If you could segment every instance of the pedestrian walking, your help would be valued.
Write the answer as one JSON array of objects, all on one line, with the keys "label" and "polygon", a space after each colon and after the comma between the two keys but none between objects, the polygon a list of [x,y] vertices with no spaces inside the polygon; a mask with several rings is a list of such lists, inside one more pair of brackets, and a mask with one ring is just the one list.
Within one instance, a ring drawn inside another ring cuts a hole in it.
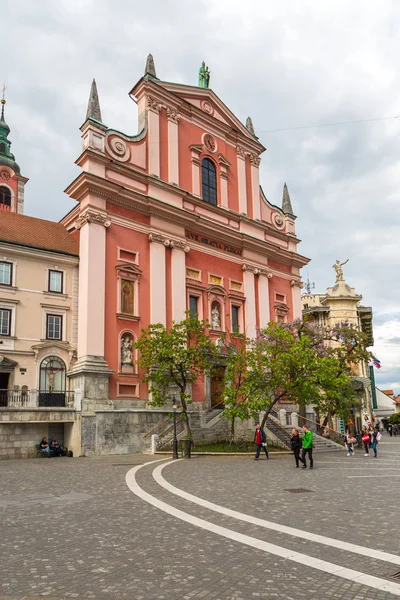
[{"label": "pedestrian walking", "polygon": [[387,429],[388,432],[390,436],[391,438],[393,434],[393,427],[391,423],[389,423]]},{"label": "pedestrian walking", "polygon": [[393,427],[393,435],[396,437],[398,433],[398,428],[397,424],[394,424]]},{"label": "pedestrian walking", "polygon": [[293,452],[295,459],[296,467],[294,468],[299,468],[299,461],[303,463],[304,465],[304,460],[300,457],[300,453],[302,445],[302,441],[300,437],[298,429],[294,428],[292,430],[292,434],[290,440],[291,444],[291,448]]},{"label": "pedestrian walking", "polygon": [[382,435],[377,428],[374,429],[371,435],[371,444],[374,454],[374,458],[378,457],[377,456],[377,447],[379,439],[381,439]]},{"label": "pedestrian walking", "polygon": [[302,430],[303,430],[302,443],[302,455],[303,469],[307,468],[306,460],[306,456],[308,453],[310,464],[310,469],[313,469],[312,443],[313,435],[312,431],[309,430],[307,426],[303,425]]},{"label": "pedestrian walking", "polygon": [[367,429],[366,427],[363,432],[362,441],[364,445],[365,452],[364,456],[369,456],[369,447],[371,442],[371,438],[370,434]]},{"label": "pedestrian walking", "polygon": [[257,423],[254,438],[254,442],[256,445],[256,451],[255,460],[259,460],[260,452],[262,448],[264,449],[266,456],[267,459],[269,459],[269,453],[268,455],[266,436],[265,431],[261,428],[261,424]]},{"label": "pedestrian walking", "polygon": [[350,430],[347,429],[345,435],[345,443],[347,450],[347,456],[350,456],[355,454],[353,444],[357,441],[353,436],[350,431]]}]

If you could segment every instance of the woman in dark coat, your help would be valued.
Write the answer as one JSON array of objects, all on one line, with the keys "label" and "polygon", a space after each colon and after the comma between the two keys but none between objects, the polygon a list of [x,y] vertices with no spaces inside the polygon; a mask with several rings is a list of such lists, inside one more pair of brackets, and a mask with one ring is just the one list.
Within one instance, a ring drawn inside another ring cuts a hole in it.
[{"label": "woman in dark coat", "polygon": [[294,454],[296,464],[296,468],[299,468],[299,461],[303,463],[304,465],[304,462],[300,456],[300,453],[302,445],[301,439],[299,433],[299,431],[295,428],[292,429],[292,434],[290,440],[291,444],[291,448]]}]

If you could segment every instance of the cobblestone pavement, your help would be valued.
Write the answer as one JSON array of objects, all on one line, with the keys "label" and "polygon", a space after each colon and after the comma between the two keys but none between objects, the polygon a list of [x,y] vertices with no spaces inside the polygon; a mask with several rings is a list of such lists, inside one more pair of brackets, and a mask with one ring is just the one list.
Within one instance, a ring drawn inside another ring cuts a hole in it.
[{"label": "cobblestone pavement", "polygon": [[[395,598],[395,594],[339,577],[222,536],[165,513],[136,495],[128,488],[125,477],[135,466],[154,462],[155,457],[134,455],[122,457],[68,459],[62,458],[2,461],[0,465],[1,488],[0,493],[0,600],[65,600],[70,598],[103,600],[189,600],[202,598],[216,600],[248,600],[260,598],[323,600],[332,598],[351,600],[387,600]],[[294,469],[293,457],[282,455],[255,462],[251,457],[203,457],[169,463],[161,474],[173,486],[221,506],[255,517],[365,547],[364,555],[247,523],[196,504],[164,489],[153,477],[153,470],[162,463],[148,464],[136,472],[137,485],[152,497],[208,523],[211,528],[223,527],[234,535],[242,534],[304,555],[331,563],[380,578],[400,587],[400,578],[393,577],[400,569],[400,557],[398,564],[370,556],[370,548],[400,556],[399,532],[400,438],[384,437],[379,447],[379,458],[364,457],[360,449],[354,458],[340,452],[316,454],[314,470]],[[292,493],[287,489],[306,488],[310,492]]]}]

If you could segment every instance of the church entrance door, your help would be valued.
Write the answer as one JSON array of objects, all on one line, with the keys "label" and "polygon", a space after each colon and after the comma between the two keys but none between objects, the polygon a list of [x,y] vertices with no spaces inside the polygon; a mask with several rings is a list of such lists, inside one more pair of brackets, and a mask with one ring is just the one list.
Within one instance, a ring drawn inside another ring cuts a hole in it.
[{"label": "church entrance door", "polygon": [[214,372],[211,378],[211,407],[213,408],[217,406],[220,408],[224,408],[223,399],[223,390],[224,392],[223,384],[223,380],[225,373],[225,367],[220,365]]}]

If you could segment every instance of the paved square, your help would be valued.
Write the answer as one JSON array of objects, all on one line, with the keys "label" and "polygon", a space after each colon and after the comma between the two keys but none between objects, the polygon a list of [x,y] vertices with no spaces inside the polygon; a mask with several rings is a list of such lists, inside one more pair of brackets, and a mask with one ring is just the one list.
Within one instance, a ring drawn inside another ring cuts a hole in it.
[{"label": "paved square", "polygon": [[[89,459],[42,459],[0,462],[1,487],[0,566],[0,600],[88,598],[95,599],[188,599],[207,598],[215,600],[266,598],[321,600],[326,598],[386,600],[400,596],[400,578],[393,577],[400,569],[398,489],[400,485],[400,439],[385,436],[379,446],[379,458],[364,457],[361,449],[354,458],[343,452],[316,454],[314,471],[295,469],[293,456],[276,456],[268,460],[255,461],[250,457],[196,457],[189,461],[159,461],[160,457],[138,455]],[[300,488],[312,491],[295,493],[286,490]]]}]

